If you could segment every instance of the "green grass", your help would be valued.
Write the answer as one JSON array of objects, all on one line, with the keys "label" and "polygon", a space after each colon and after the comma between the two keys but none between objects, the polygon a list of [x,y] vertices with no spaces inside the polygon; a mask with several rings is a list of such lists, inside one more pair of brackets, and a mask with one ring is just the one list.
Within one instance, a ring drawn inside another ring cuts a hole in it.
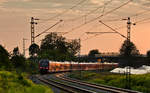
[{"label": "green grass", "polygon": [[[69,76],[74,78],[83,80],[89,82],[98,84],[102,84],[112,86],[123,88],[127,87],[125,86],[126,78],[125,80],[125,75],[115,74],[107,72],[101,72],[101,73],[86,71],[82,71],[81,76],[80,78],[80,74],[79,72],[75,72],[69,75]],[[142,75],[131,75],[131,89],[133,90],[140,91],[146,93],[150,93],[150,74],[146,74]]]},{"label": "green grass", "polygon": [[19,75],[14,72],[2,71],[0,71],[0,93],[53,93],[51,89],[45,86],[41,85],[37,85],[33,83],[32,82],[32,81],[26,78],[28,76],[25,74],[19,74]]}]

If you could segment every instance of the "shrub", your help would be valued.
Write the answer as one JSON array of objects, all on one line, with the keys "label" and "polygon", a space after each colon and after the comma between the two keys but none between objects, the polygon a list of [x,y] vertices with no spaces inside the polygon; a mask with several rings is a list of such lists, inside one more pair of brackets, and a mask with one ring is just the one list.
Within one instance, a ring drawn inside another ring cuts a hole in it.
[{"label": "shrub", "polygon": [[[125,85],[126,79],[125,75],[116,74],[108,73],[110,74],[106,73],[108,74],[101,73],[89,72],[85,71],[84,73],[84,71],[80,74],[83,74],[80,76],[82,76],[81,78],[85,81],[99,84],[103,84],[107,85],[112,86],[123,88],[125,88]],[[146,93],[150,93],[150,74],[146,74],[142,75],[131,75],[131,89],[133,90],[140,91]],[[75,78],[79,76],[77,72],[76,74],[71,74],[72,77]]]},{"label": "shrub", "polygon": [[53,93],[51,89],[42,85],[37,85],[33,83],[32,82],[32,81],[27,79],[26,77],[27,75],[23,73],[24,74],[19,74],[19,75],[14,72],[2,71],[0,71],[0,93]]}]

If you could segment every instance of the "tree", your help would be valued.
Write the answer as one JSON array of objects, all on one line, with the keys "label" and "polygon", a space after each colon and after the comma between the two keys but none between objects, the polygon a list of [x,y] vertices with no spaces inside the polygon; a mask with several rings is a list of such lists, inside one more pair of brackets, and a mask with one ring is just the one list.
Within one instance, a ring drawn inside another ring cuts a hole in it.
[{"label": "tree", "polygon": [[11,61],[13,64],[15,68],[23,69],[24,70],[26,66],[25,59],[26,58],[22,55],[16,55],[11,57]]},{"label": "tree", "polygon": [[95,57],[95,54],[100,54],[99,50],[97,49],[93,49],[95,50],[90,50],[90,52],[88,54],[89,57]]},{"label": "tree", "polygon": [[40,46],[41,50],[46,50],[50,49],[51,50],[60,48],[65,47],[66,49],[65,44],[65,38],[61,36],[58,36],[57,33],[51,33],[47,35],[46,35],[44,39],[43,39],[41,43],[41,48]]},{"label": "tree", "polygon": [[133,42],[129,42],[129,44],[126,43],[128,43],[127,40],[125,40],[120,49],[120,55],[123,56],[129,57],[130,56],[136,56],[140,55],[140,53],[138,49],[136,47]]},{"label": "tree", "polygon": [[19,71],[25,71],[26,65],[25,61],[25,57],[22,55],[21,54],[19,51],[19,48],[17,47],[13,49],[13,55],[12,55],[10,60],[12,63],[14,68]]},{"label": "tree", "polygon": [[80,50],[81,45],[79,44],[78,40],[73,40],[69,43],[68,44],[68,48],[70,53],[74,55],[78,53]]},{"label": "tree", "polygon": [[147,53],[147,57],[150,58],[150,50],[148,50]]},{"label": "tree", "polygon": [[13,55],[19,55],[19,48],[17,47],[13,49]]},{"label": "tree", "polygon": [[42,40],[40,48],[40,53],[39,53],[41,58],[49,58],[51,60],[71,60],[79,50],[80,47],[79,42],[75,41],[77,40],[73,40],[70,42],[68,42],[65,37],[57,35],[57,33],[51,33],[47,35],[46,35],[44,39]]},{"label": "tree", "polygon": [[34,43],[35,44],[32,44],[29,48],[29,55],[33,56],[38,54],[39,50],[39,46],[38,45]]},{"label": "tree", "polygon": [[9,59],[9,54],[7,50],[1,45],[0,46],[0,68],[2,68],[2,67],[7,70],[9,70],[13,67],[12,66]]}]

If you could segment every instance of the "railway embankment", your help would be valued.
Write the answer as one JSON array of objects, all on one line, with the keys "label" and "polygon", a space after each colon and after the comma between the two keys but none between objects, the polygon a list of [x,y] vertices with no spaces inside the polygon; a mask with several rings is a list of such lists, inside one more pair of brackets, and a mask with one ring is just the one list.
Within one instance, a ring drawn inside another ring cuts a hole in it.
[{"label": "railway embankment", "polygon": [[[69,77],[77,79],[88,82],[96,84],[101,84],[105,85],[112,86],[120,88],[126,88],[126,76],[123,74],[116,74],[108,72],[98,72],[88,71],[84,71],[80,72],[76,71],[77,72],[74,72],[70,74],[69,73]],[[129,89],[133,90],[138,91],[145,93],[150,93],[150,74],[144,74],[140,75],[131,75],[130,86],[132,87]]]},{"label": "railway embankment", "polygon": [[0,71],[0,93],[53,93],[51,89],[43,85],[38,84],[34,84],[31,80],[27,79],[27,74],[23,73],[22,74],[18,74],[15,72],[4,71]]}]

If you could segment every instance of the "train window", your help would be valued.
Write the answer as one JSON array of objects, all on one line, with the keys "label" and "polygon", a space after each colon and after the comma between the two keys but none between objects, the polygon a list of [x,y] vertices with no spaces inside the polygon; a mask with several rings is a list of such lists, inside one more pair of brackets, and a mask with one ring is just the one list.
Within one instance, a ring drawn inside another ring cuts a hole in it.
[{"label": "train window", "polygon": [[44,61],[40,61],[40,66],[43,67],[47,67],[49,63],[48,61],[42,60]]},{"label": "train window", "polygon": [[39,66],[43,67],[47,67],[48,65],[48,63],[43,62],[39,64],[41,65]]}]

